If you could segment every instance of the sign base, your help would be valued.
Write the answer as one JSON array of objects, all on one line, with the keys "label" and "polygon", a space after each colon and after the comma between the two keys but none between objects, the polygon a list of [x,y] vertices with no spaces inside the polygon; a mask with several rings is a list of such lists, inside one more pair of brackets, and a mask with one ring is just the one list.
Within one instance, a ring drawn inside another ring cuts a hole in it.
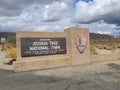
[{"label": "sign base", "polygon": [[69,56],[64,56],[66,57],[59,57],[49,58],[45,58],[42,60],[41,60],[38,58],[35,59],[35,58],[32,60],[26,60],[28,59],[24,60],[19,60],[16,62],[14,62],[14,72],[18,72],[25,71],[34,70],[43,69],[54,68],[61,67],[70,66],[70,61]]}]

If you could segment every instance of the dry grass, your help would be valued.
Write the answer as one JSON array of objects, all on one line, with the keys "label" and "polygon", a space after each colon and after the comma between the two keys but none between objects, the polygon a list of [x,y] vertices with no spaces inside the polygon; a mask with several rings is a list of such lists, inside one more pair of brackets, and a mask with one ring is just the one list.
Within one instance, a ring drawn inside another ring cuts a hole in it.
[{"label": "dry grass", "polygon": [[16,48],[10,48],[12,49],[8,49],[5,53],[5,57],[8,58],[12,58],[16,57]]},{"label": "dry grass", "polygon": [[90,50],[90,54],[93,55],[97,55],[98,54],[95,48],[96,47],[92,47],[91,45]]},{"label": "dry grass", "polygon": [[98,54],[95,49],[96,48],[101,49],[112,50],[112,51],[118,48],[120,48],[120,40],[107,40],[101,41],[103,40],[99,41],[95,40],[96,41],[91,41],[90,46],[91,44],[90,52],[91,50],[91,54]]},{"label": "dry grass", "polygon": [[8,43],[4,43],[1,48],[1,51],[3,51],[6,58],[15,58],[16,56],[16,49],[12,44]]}]

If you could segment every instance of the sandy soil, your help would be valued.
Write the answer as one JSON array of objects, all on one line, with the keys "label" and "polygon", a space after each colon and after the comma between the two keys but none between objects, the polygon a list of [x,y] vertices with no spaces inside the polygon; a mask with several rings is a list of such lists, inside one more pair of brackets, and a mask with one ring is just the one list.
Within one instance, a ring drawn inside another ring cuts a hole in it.
[{"label": "sandy soil", "polygon": [[12,70],[13,66],[11,65],[5,65],[4,62],[8,60],[4,57],[3,51],[2,53],[1,49],[1,45],[0,47],[0,69],[3,69]]},{"label": "sandy soil", "polygon": [[120,49],[111,50],[101,49],[95,48],[98,54],[99,55],[103,55],[112,54],[116,55],[115,54],[117,55],[118,53],[120,56]]}]

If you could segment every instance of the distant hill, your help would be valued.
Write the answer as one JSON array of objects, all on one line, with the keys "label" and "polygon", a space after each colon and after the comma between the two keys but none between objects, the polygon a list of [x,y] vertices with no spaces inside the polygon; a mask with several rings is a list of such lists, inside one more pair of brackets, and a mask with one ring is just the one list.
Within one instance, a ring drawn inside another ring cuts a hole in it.
[{"label": "distant hill", "polygon": [[120,35],[116,36],[114,36],[114,38],[119,39],[120,39]]},{"label": "distant hill", "polygon": [[[102,34],[90,33],[90,39],[93,40],[104,40],[115,39],[115,37],[110,35]],[[16,38],[16,33],[14,32],[0,32],[0,38],[3,37],[8,38],[6,39]],[[118,37],[117,36],[117,38],[118,38]]]},{"label": "distant hill", "polygon": [[0,39],[2,37],[7,39],[11,38],[15,38],[16,37],[16,33],[14,32],[0,32]]},{"label": "distant hill", "polygon": [[110,35],[102,34],[90,33],[90,39],[93,40],[105,40],[114,39],[114,37]]}]

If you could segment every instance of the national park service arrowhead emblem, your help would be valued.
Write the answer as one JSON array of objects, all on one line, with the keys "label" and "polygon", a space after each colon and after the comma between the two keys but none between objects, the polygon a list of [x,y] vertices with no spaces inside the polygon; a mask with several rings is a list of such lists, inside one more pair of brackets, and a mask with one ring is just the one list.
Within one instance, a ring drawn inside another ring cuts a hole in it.
[{"label": "national park service arrowhead emblem", "polygon": [[87,44],[87,38],[83,35],[78,34],[76,37],[76,45],[80,53],[83,53],[86,48]]}]

